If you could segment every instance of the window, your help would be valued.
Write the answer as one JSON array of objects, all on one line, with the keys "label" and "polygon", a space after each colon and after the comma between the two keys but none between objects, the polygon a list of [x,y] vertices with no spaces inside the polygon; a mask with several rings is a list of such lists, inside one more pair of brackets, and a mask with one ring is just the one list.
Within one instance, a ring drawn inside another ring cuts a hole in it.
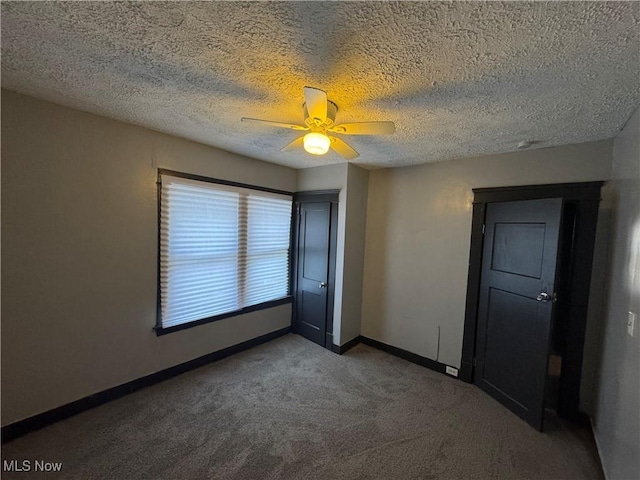
[{"label": "window", "polygon": [[289,298],[289,281],[290,237],[292,198],[290,194],[259,190],[246,186],[231,185],[213,180],[160,170],[159,281],[159,308],[156,331],[165,333],[182,328],[187,324],[202,323],[263,306],[270,306],[272,302]]}]

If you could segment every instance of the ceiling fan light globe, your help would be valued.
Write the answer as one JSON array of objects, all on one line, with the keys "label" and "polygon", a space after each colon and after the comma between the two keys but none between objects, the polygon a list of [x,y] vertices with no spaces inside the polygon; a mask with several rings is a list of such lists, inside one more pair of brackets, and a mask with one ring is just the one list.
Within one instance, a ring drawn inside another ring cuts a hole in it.
[{"label": "ceiling fan light globe", "polygon": [[322,155],[327,153],[330,147],[331,142],[328,136],[321,133],[316,132],[312,132],[305,135],[303,139],[303,145],[305,150],[309,153],[315,155]]}]

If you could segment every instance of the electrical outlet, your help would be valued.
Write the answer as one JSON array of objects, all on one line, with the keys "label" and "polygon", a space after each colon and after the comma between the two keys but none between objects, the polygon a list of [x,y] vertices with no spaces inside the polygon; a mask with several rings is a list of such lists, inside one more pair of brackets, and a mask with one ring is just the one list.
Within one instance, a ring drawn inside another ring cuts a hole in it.
[{"label": "electrical outlet", "polygon": [[633,312],[629,311],[628,314],[627,332],[629,336],[634,337],[635,333],[635,327],[637,316],[637,314]]},{"label": "electrical outlet", "polygon": [[458,377],[458,369],[454,368],[455,367],[446,366],[446,373],[452,376],[457,377]]}]

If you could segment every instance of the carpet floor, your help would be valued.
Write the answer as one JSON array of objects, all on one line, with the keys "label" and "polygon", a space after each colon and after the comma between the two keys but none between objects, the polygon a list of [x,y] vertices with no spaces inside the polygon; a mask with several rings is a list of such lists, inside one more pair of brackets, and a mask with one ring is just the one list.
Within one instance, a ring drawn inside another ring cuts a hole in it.
[{"label": "carpet floor", "polygon": [[[553,417],[547,421],[544,434],[537,431],[475,387],[361,344],[340,357],[296,335],[291,334],[145,389],[4,444],[2,460],[31,460],[30,473],[3,472],[2,479],[222,479],[226,480],[247,479],[349,479],[603,479],[594,444],[587,429],[577,429]],[[63,462],[60,473],[34,472],[34,461]]]}]

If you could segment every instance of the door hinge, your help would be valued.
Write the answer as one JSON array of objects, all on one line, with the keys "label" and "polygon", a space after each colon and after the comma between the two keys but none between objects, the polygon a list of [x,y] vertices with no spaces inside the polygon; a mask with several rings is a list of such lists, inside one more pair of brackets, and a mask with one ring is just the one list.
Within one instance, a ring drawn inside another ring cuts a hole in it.
[{"label": "door hinge", "polygon": [[476,364],[476,360],[475,356],[472,360],[472,364],[475,368]]},{"label": "door hinge", "polygon": [[483,223],[482,229],[482,233],[484,236],[485,232],[485,229],[486,225],[484,224]]}]

